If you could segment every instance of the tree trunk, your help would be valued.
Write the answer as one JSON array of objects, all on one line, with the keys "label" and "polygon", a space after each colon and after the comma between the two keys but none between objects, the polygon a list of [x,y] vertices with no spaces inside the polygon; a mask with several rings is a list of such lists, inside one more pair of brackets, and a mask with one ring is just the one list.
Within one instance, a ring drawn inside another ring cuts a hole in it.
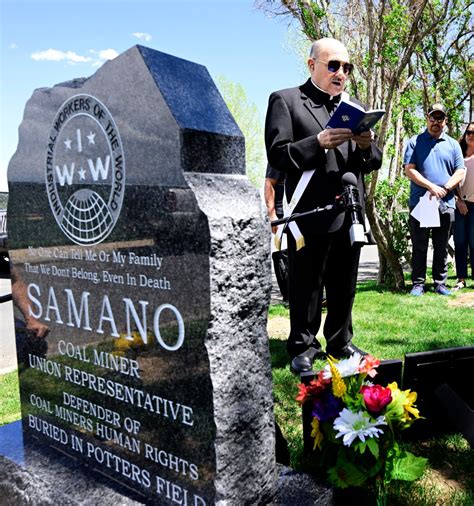
[{"label": "tree trunk", "polygon": [[379,247],[377,247],[378,251],[379,265],[379,269],[377,279],[377,284],[379,285],[384,284],[387,274],[387,264],[384,256]]},{"label": "tree trunk", "polygon": [[388,240],[390,233],[389,227],[383,225],[375,210],[372,198],[367,204],[366,209],[372,233],[377,244],[379,257],[379,271],[378,280],[383,279],[383,282],[390,284],[397,290],[403,290],[405,285],[403,269],[400,260],[393,250]]},{"label": "tree trunk", "polygon": [[391,162],[389,174],[389,180],[392,185],[396,178],[400,175],[401,169],[400,170],[401,158],[401,152],[400,145],[403,145],[401,139],[401,134],[403,126],[403,115],[399,114],[396,121],[394,140],[394,147],[395,149],[394,158]]}]

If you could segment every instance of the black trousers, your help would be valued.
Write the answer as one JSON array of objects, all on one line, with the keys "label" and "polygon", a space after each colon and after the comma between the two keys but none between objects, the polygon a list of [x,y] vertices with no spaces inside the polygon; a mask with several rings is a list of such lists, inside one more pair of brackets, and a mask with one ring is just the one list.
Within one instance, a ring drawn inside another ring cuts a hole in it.
[{"label": "black trousers", "polygon": [[440,227],[428,228],[421,228],[419,221],[410,215],[409,222],[412,245],[412,273],[411,278],[414,285],[420,284],[424,285],[426,280],[427,260],[428,245],[431,231],[433,251],[432,273],[434,285],[445,285],[447,280],[448,271],[447,260],[447,247],[450,235],[452,220],[452,215],[449,213],[440,213]]},{"label": "black trousers", "polygon": [[351,341],[353,335],[351,313],[355,296],[360,250],[360,246],[351,247],[348,227],[346,223],[339,231],[331,234],[318,234],[305,236],[305,246],[297,252],[293,236],[288,232],[289,282],[290,332],[287,344],[288,354],[293,357],[303,352],[311,346],[318,347],[315,338],[321,323],[322,299],[324,286],[326,287],[327,313],[323,331],[328,347],[331,351],[338,350]]},{"label": "black trousers", "polygon": [[284,301],[288,301],[288,252],[285,248],[285,250],[275,251],[272,254],[272,258],[274,269],[275,274],[280,291]]}]

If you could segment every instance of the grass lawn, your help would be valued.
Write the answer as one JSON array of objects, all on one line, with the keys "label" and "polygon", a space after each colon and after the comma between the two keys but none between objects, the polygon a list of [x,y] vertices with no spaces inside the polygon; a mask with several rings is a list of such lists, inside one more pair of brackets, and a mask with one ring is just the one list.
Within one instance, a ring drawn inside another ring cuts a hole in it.
[{"label": "grass lawn", "polygon": [[[380,359],[399,359],[408,353],[463,346],[474,345],[474,291],[470,290],[452,297],[442,297],[433,293],[428,293],[422,297],[413,297],[378,287],[374,281],[359,284],[353,312],[354,343]],[[417,482],[397,484],[390,492],[389,504],[431,505],[470,505],[474,503],[474,453],[461,435],[447,435],[436,439],[408,443],[409,449],[418,455],[428,457],[430,464],[423,478]],[[286,334],[274,332],[278,337],[270,335],[276,418],[288,442],[293,467],[308,470],[311,466],[303,455],[301,410],[295,399],[298,380],[289,370],[289,359],[286,353]],[[269,319],[288,319],[288,309],[281,304],[270,307]]]},{"label": "grass lawn", "polygon": [[16,371],[4,375],[0,375],[0,426],[14,421],[20,419],[20,404],[18,386],[18,375]]}]

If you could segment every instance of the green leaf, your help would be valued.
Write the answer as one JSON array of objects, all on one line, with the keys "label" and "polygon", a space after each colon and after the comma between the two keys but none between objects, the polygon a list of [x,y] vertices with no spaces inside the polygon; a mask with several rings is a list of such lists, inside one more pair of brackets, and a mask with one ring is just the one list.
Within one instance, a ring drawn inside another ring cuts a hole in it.
[{"label": "green leaf", "polygon": [[361,455],[362,454],[365,452],[366,448],[366,442],[358,441],[354,443],[353,442],[353,447],[354,451],[358,451]]},{"label": "green leaf", "polygon": [[373,438],[369,438],[367,441],[367,445],[370,451],[375,458],[378,459],[379,455],[379,446],[377,441]]},{"label": "green leaf", "polygon": [[340,452],[336,465],[328,470],[328,477],[330,482],[339,487],[344,488],[351,486],[361,486],[367,479],[367,475],[361,471],[361,468],[346,460]]},{"label": "green leaf", "polygon": [[405,452],[403,457],[394,459],[393,464],[393,468],[391,474],[391,478],[396,480],[413,481],[421,477],[425,469],[427,460],[426,458],[418,457],[408,452]]},{"label": "green leaf", "polygon": [[392,461],[403,456],[399,444],[395,441],[393,441],[392,447],[388,449],[387,454],[387,459],[388,461]]}]

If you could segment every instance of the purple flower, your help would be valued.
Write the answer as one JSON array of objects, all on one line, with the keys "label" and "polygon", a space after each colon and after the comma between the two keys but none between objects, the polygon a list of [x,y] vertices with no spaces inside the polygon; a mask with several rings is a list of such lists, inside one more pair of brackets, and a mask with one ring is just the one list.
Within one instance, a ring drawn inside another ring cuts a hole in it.
[{"label": "purple flower", "polygon": [[313,406],[312,415],[317,418],[320,422],[324,422],[331,419],[335,418],[339,413],[342,409],[343,405],[340,399],[336,398],[329,390],[325,390],[320,397],[314,399]]}]

